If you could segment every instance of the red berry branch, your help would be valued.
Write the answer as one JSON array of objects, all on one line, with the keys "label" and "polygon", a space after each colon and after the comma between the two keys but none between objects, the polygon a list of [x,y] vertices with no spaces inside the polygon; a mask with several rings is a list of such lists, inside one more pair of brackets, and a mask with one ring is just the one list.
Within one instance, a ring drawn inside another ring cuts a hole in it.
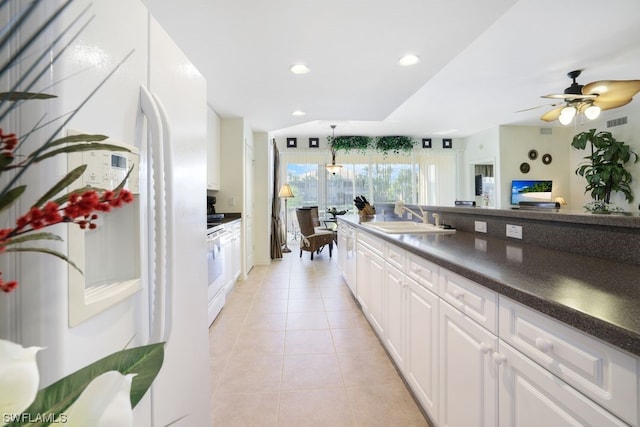
[{"label": "red berry branch", "polygon": [[[32,206],[28,212],[18,218],[13,228],[0,229],[0,254],[6,251],[8,245],[20,243],[26,239],[22,235],[50,226],[60,223],[75,223],[82,229],[93,229],[97,227],[94,221],[98,218],[97,212],[108,213],[111,209],[120,207],[134,200],[132,193],[124,188],[116,191],[107,190],[101,193],[95,190],[86,190],[82,192],[72,192],[65,201],[59,203],[54,201],[38,202],[36,206]],[[18,144],[18,138],[14,133],[6,134],[0,128],[0,171],[18,167],[25,168],[27,165],[11,165],[15,158],[14,152]],[[17,287],[17,281],[5,282],[0,276],[0,291],[11,292]],[[32,235],[32,241],[41,238],[50,238],[50,235]],[[75,180],[79,174],[71,179]],[[64,186],[71,182],[67,181]]]}]

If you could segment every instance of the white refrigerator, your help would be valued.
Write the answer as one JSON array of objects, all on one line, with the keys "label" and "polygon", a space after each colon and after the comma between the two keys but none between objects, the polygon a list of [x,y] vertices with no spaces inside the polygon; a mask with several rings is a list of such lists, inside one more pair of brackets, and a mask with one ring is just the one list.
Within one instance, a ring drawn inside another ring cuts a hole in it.
[{"label": "white refrigerator", "polygon": [[[127,296],[72,326],[69,322],[69,266],[59,259],[41,254],[23,254],[18,257],[4,256],[2,266],[6,278],[16,276],[21,286],[2,301],[0,336],[23,344],[46,347],[38,356],[42,387],[98,359],[121,349],[166,340],[163,366],[150,391],[134,410],[136,426],[163,426],[180,419],[175,425],[206,426],[210,424],[210,386],[207,318],[206,217],[204,198],[206,191],[206,81],[138,0],[95,0],[79,23],[95,15],[87,27],[69,46],[33,90],[58,95],[52,102],[28,101],[19,112],[2,123],[3,128],[28,130],[36,123],[52,122],[29,139],[34,144],[62,122],[113,69],[117,70],[61,131],[60,137],[71,131],[105,134],[115,141],[134,146],[140,151],[139,170],[140,192],[132,209],[139,217],[139,226],[121,239],[112,237],[99,249],[108,253],[138,253],[139,285]],[[57,156],[31,169],[23,179],[29,190],[14,211],[15,216],[27,210],[31,203],[68,171],[65,156]],[[90,3],[86,0],[76,0],[64,12],[47,37],[34,45],[33,52],[39,52]],[[73,257],[77,249],[67,224],[51,229],[65,240],[53,248]],[[32,28],[37,21],[64,2],[60,0],[45,0],[27,26]],[[28,1],[13,0],[10,13],[14,13]],[[87,243],[85,250],[86,258],[96,257]],[[57,47],[48,58],[54,58]],[[71,32],[63,38],[71,40]]]}]

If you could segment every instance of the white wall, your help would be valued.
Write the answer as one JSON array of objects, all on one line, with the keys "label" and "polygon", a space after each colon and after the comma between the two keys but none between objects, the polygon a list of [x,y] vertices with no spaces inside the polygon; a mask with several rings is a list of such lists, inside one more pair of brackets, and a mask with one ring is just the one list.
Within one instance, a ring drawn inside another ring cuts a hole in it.
[{"label": "white wall", "polygon": [[269,157],[270,149],[270,144],[267,133],[261,132],[253,132],[254,146],[255,172],[253,185],[254,205],[254,263],[257,265],[266,265],[270,264],[270,235],[271,205],[273,174],[273,166],[271,158]]},{"label": "white wall", "polygon": [[241,212],[243,208],[243,186],[244,170],[243,166],[244,162],[244,123],[243,119],[235,118],[232,119],[226,118],[221,119],[221,143],[220,152],[221,188],[217,195],[216,211],[224,213]]},{"label": "white wall", "polygon": [[458,166],[460,167],[459,173],[460,180],[463,184],[459,191],[458,200],[475,200],[474,164],[493,164],[496,178],[496,205],[499,206],[500,200],[499,170],[500,148],[500,137],[498,128],[492,128],[468,137],[464,139],[465,149],[463,155],[463,164]]},{"label": "white wall", "polygon": [[[553,197],[563,196],[569,205],[564,209],[570,209],[574,207],[571,200],[570,175],[574,171],[570,167],[570,145],[572,136],[571,129],[563,127],[555,127],[551,128],[522,126],[500,126],[499,130],[500,136],[500,160],[499,164],[501,193],[501,203],[499,207],[507,209],[510,205],[510,197],[511,179],[553,179]],[[524,161],[530,165],[530,170],[527,174],[520,172],[520,166]],[[547,165],[543,164],[542,159],[543,154],[551,154],[552,162]],[[538,157],[534,160],[529,159],[528,154],[533,148],[538,152]],[[542,134],[540,129],[551,129],[552,134]]]}]

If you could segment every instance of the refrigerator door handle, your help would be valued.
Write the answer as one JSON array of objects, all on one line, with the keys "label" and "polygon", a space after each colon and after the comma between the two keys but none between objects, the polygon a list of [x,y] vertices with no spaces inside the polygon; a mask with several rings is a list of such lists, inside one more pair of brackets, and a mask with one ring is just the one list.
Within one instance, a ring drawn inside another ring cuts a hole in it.
[{"label": "refrigerator door handle", "polygon": [[164,336],[166,304],[166,267],[167,263],[165,225],[166,220],[165,201],[163,130],[160,113],[151,93],[142,85],[140,95],[141,108],[148,120],[151,139],[147,161],[148,166],[147,171],[149,184],[153,183],[153,200],[149,200],[149,205],[147,222],[148,232],[148,271],[150,302],[150,334],[149,339],[150,343],[162,342]]},{"label": "refrigerator door handle", "polygon": [[165,238],[167,243],[166,250],[166,261],[165,266],[166,270],[164,320],[164,325],[162,336],[162,341],[167,342],[170,336],[173,322],[174,308],[174,292],[175,284],[173,267],[176,254],[174,249],[175,247],[176,237],[174,227],[175,222],[174,211],[174,197],[173,178],[174,174],[173,161],[174,157],[172,151],[171,129],[165,107],[157,95],[152,94],[153,98],[158,109],[162,127],[162,137],[164,160],[164,172],[165,188],[164,192],[166,207],[165,227],[166,233]]}]

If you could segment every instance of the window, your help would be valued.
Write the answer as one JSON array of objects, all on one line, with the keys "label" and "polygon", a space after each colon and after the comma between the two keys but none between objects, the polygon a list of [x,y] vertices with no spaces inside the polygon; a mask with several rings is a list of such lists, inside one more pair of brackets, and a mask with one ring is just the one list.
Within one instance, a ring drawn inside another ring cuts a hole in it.
[{"label": "window", "polygon": [[333,175],[326,171],[325,165],[331,159],[328,151],[298,149],[294,152],[281,152],[281,164],[286,174],[286,180],[292,187],[295,197],[289,200],[288,205],[295,218],[295,207],[306,206],[318,206],[321,214],[329,208],[354,211],[353,199],[357,196],[363,195],[372,203],[393,203],[399,199],[408,204],[437,205],[453,205],[455,198],[457,153],[450,150],[443,152],[432,150],[426,152],[414,150],[410,155],[389,156],[385,157],[378,153],[339,153],[335,162],[343,166],[340,172]]}]

